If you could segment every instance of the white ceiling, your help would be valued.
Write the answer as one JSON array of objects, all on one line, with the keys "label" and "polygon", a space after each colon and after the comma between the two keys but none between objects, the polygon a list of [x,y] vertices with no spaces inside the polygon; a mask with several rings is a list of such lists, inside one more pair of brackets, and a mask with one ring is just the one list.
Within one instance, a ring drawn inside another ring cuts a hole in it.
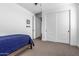
[{"label": "white ceiling", "polygon": [[25,8],[31,12],[35,14],[36,13],[37,13],[41,12],[41,8],[39,3],[36,7],[34,4],[35,3],[19,3],[19,5]]},{"label": "white ceiling", "polygon": [[18,5],[22,6],[23,7],[31,12],[35,14],[36,13],[38,13],[42,11],[40,10],[48,12],[46,11],[48,11],[60,9],[63,7],[66,7],[64,6],[69,4],[65,3],[38,3],[37,7],[36,5],[35,7],[34,3],[19,3]]}]

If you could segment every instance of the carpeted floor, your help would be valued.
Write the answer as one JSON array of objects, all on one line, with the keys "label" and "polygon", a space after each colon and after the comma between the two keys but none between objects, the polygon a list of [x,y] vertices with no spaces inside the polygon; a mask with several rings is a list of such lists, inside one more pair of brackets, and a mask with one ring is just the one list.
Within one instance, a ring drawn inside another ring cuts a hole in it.
[{"label": "carpeted floor", "polygon": [[79,56],[79,48],[71,46],[66,44],[58,43],[53,42],[43,41],[36,39],[35,41],[34,39],[35,47],[33,47],[32,51],[31,49],[27,49],[21,53],[20,52],[19,56]]}]

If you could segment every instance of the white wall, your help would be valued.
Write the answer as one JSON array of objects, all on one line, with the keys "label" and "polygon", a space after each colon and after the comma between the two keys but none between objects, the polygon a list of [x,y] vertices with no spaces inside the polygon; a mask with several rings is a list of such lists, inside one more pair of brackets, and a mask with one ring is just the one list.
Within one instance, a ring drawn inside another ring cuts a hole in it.
[{"label": "white wall", "polygon": [[[27,30],[26,25],[26,19],[28,19],[32,20],[32,18],[33,14],[27,10],[26,10],[18,5],[13,3],[0,3],[0,37],[1,35],[12,34],[27,34],[26,28]],[[32,29],[32,24],[31,27]],[[30,31],[31,33],[31,30]]]},{"label": "white wall", "polygon": [[36,16],[36,21],[35,19],[36,23],[36,27],[35,25],[36,30],[36,34],[35,34],[37,39],[39,37],[41,36],[41,23],[42,23],[40,18]]},{"label": "white wall", "polygon": [[[71,40],[70,38],[70,44],[76,46],[77,44],[77,16],[76,18],[77,12],[76,13],[77,9],[76,11],[76,5],[74,4],[63,4],[63,7],[61,8],[59,8],[60,7],[62,6],[58,6],[58,8],[58,9],[54,9],[54,11],[52,7],[51,10],[45,11],[43,9],[43,13],[42,18],[43,16],[42,25],[43,23],[42,28],[42,33],[43,37],[42,35],[42,40],[46,41],[47,40],[49,39],[46,39],[46,24],[45,26],[46,21],[46,17],[47,13],[58,12],[59,11],[70,10],[70,22],[71,28],[70,26],[71,32],[71,37],[70,35]],[[52,5],[51,4],[51,6],[52,6]],[[50,7],[50,6],[49,5],[49,7]],[[52,23],[52,25],[53,25],[53,24]]]}]

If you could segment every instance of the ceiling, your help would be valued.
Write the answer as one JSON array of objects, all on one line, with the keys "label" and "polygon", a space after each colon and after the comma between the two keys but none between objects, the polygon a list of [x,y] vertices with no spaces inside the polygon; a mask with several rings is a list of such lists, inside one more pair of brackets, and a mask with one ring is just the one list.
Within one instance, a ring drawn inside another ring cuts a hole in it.
[{"label": "ceiling", "polygon": [[54,11],[62,8],[66,6],[67,5],[69,4],[67,3],[39,3],[36,5],[33,4],[35,3],[19,3],[17,4],[23,7],[33,13],[36,14],[36,13],[40,13],[42,10],[43,12],[46,11],[44,12],[51,11],[53,10]]},{"label": "ceiling", "polygon": [[41,11],[41,9],[40,4],[36,5],[33,3],[18,3],[18,4],[31,12],[35,14],[38,13],[42,12]]}]

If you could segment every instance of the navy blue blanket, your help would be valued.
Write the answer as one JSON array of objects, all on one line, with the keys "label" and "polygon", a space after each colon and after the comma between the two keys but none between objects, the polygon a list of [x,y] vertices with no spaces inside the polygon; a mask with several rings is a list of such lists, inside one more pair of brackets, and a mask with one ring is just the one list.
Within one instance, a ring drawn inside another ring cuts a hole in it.
[{"label": "navy blue blanket", "polygon": [[20,48],[21,48],[26,45],[31,44],[33,43],[32,38],[31,40],[30,36],[22,34],[16,34],[14,35],[10,35],[4,36],[0,36],[0,56],[4,56],[8,55],[13,52]]}]

